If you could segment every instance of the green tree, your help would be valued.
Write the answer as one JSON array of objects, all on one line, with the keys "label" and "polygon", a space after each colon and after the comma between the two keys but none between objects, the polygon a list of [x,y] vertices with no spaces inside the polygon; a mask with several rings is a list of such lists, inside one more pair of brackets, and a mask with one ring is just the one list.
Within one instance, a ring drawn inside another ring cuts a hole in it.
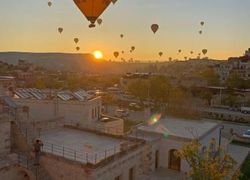
[{"label": "green tree", "polygon": [[149,83],[147,81],[143,80],[135,80],[128,84],[127,88],[128,92],[129,92],[140,100],[141,104],[143,104],[143,100],[144,100],[148,97]]},{"label": "green tree", "polygon": [[182,149],[177,152],[176,155],[187,162],[191,168],[191,169],[188,173],[188,175],[191,179],[196,180],[220,180],[224,179],[232,174],[236,164],[235,160],[221,148],[217,145],[215,139],[212,139],[210,143],[209,142],[209,147],[203,147],[201,143],[197,140],[195,140],[191,142],[184,145]]},{"label": "green tree", "polygon": [[244,79],[243,79],[236,73],[232,73],[228,78],[225,83],[229,88],[235,88],[244,89],[245,87],[245,83]]},{"label": "green tree", "polygon": [[35,80],[34,84],[34,88],[42,89],[46,88],[46,85],[44,79],[39,79]]},{"label": "green tree", "polygon": [[149,84],[149,93],[150,97],[154,102],[156,108],[159,108],[162,103],[167,103],[169,99],[169,95],[171,88],[171,86],[168,80],[165,76],[157,76],[150,79]]},{"label": "green tree", "polygon": [[200,73],[200,76],[206,80],[207,80],[208,85],[215,86],[216,86],[220,85],[220,81],[219,76],[213,68],[208,68],[204,70]]}]

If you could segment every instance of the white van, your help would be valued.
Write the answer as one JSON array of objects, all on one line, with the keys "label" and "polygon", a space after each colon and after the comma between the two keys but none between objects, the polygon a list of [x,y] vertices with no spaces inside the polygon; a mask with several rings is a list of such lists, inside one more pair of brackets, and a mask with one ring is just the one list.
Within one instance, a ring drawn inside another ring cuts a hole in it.
[{"label": "white van", "polygon": [[250,114],[250,107],[241,107],[241,109],[240,109],[242,113],[246,114]]}]

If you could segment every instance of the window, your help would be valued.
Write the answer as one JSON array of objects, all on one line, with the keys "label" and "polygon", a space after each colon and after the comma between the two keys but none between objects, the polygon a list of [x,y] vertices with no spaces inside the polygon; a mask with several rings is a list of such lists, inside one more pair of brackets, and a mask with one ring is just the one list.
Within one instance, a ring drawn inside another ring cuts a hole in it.
[{"label": "window", "polygon": [[129,180],[134,180],[134,168],[130,168],[129,171]]}]

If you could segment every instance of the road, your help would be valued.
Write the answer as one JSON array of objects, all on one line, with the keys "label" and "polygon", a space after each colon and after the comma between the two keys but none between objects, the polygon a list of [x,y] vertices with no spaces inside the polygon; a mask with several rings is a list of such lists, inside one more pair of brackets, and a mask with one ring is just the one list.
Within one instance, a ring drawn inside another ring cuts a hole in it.
[{"label": "road", "polygon": [[208,119],[208,121],[213,121],[219,123],[221,123],[224,127],[224,132],[230,132],[231,127],[234,131],[234,132],[239,134],[240,135],[241,135],[246,131],[249,129],[250,129],[250,125],[248,123],[247,125],[238,123],[228,122],[216,120],[212,120]]}]

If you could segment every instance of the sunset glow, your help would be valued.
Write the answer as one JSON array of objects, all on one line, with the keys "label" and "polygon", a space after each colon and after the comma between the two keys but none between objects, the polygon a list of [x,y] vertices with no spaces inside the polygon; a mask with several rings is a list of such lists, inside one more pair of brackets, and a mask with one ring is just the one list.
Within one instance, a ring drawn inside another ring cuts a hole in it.
[{"label": "sunset glow", "polygon": [[102,59],[103,59],[103,53],[101,51],[97,50],[93,52],[94,57],[99,60]]}]

